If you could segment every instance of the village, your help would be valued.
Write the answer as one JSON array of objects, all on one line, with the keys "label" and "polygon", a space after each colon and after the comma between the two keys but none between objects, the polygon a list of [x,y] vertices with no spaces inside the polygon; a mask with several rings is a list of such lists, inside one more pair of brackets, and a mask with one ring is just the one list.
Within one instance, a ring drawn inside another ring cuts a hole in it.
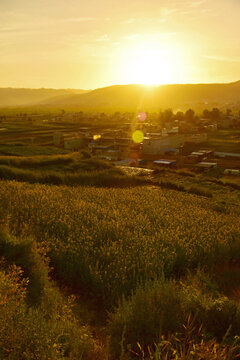
[{"label": "village", "polygon": [[[226,174],[239,175],[240,171],[240,114],[233,114],[229,108],[224,114],[217,109],[203,111],[202,116],[196,115],[193,110],[189,109],[185,113],[181,112],[174,113],[169,109],[158,113],[122,113],[108,114],[102,113],[92,114],[80,112],[72,112],[66,113],[63,109],[60,114],[26,114],[4,115],[0,116],[0,144],[16,144],[16,139],[24,144],[46,146],[69,152],[86,151],[93,156],[113,162],[120,166],[126,166],[146,168],[158,167],[185,168],[198,172],[214,169]],[[137,132],[140,137],[135,139],[133,135]]]},{"label": "village", "polygon": [[[220,118],[216,121],[205,118],[199,118],[193,123],[182,120],[172,119],[169,121],[164,121],[164,127],[156,122],[152,115],[153,122],[149,121],[147,114],[141,112],[137,116],[134,122],[115,124],[115,127],[103,128],[98,126],[80,127],[76,133],[56,132],[53,135],[53,144],[58,147],[62,147],[70,151],[78,151],[81,149],[86,149],[92,153],[96,157],[116,162],[116,164],[123,166],[140,167],[147,168],[152,165],[157,166],[173,168],[188,168],[195,171],[205,171],[218,168],[226,174],[240,175],[240,133],[236,130],[240,129],[240,117],[228,114]],[[232,141],[234,145],[234,152],[229,150],[229,141],[224,148],[224,140],[220,141],[221,145],[214,143],[214,135],[221,134],[225,132],[231,132]],[[137,142],[133,135],[136,131],[143,134]]]}]

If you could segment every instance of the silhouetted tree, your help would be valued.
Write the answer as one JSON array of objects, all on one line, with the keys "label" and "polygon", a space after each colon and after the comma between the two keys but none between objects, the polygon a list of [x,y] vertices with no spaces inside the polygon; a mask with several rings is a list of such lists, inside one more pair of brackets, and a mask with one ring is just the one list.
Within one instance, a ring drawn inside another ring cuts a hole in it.
[{"label": "silhouetted tree", "polygon": [[172,109],[167,109],[163,111],[160,111],[159,114],[159,121],[161,125],[162,126],[164,127],[166,123],[172,121],[173,119],[173,113]]},{"label": "silhouetted tree", "polygon": [[191,122],[192,121],[194,120],[194,116],[195,114],[194,110],[190,109],[188,109],[185,113],[185,118],[186,120]]},{"label": "silhouetted tree", "polygon": [[218,108],[213,108],[211,114],[212,119],[216,120],[220,118],[221,112]]},{"label": "silhouetted tree", "polygon": [[232,110],[228,108],[227,110],[226,108],[226,115],[228,116],[232,115]]},{"label": "silhouetted tree", "polygon": [[211,113],[208,109],[204,109],[202,114],[204,118],[209,119],[211,118]]},{"label": "silhouetted tree", "polygon": [[166,122],[168,122],[172,120],[173,118],[173,113],[172,109],[166,109],[163,114],[164,120]]},{"label": "silhouetted tree", "polygon": [[175,116],[176,119],[180,121],[184,121],[184,113],[182,111],[178,111]]}]

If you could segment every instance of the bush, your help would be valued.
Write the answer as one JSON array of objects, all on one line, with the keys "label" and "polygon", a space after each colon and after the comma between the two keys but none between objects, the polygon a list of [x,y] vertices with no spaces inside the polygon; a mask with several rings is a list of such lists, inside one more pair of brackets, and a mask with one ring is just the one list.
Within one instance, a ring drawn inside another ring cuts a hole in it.
[{"label": "bush", "polygon": [[27,297],[30,304],[35,305],[40,303],[42,298],[44,289],[47,284],[48,280],[48,270],[41,257],[39,254],[35,243],[29,239],[21,241],[2,232],[0,232],[0,254],[6,259],[7,263],[16,265],[20,267],[23,271],[23,276],[29,279],[30,282],[28,288]]},{"label": "bush", "polygon": [[176,173],[182,175],[182,176],[191,177],[195,177],[196,175],[195,173],[186,169],[179,169],[181,170],[176,170]]},{"label": "bush", "polygon": [[0,178],[7,180],[16,180],[21,182],[36,183],[55,185],[63,185],[61,184],[72,186],[81,185],[86,186],[109,187],[124,187],[133,186],[145,183],[144,179],[137,176],[126,175],[121,169],[113,167],[112,165],[102,160],[94,159],[90,159],[90,162],[87,162],[81,165],[75,164],[77,170],[69,172],[48,170],[40,173],[38,170],[33,170],[21,169],[4,165],[0,166]]},{"label": "bush", "polygon": [[190,284],[177,284],[174,280],[167,281],[163,280],[149,283],[139,287],[129,300],[123,300],[119,305],[115,312],[109,315],[108,333],[110,337],[110,345],[115,356],[119,356],[123,350],[120,344],[124,347],[124,352],[129,348],[137,352],[138,348],[137,343],[141,344],[142,349],[146,352],[148,347],[154,347],[154,344],[158,343],[162,337],[170,333],[175,333],[181,331],[183,325],[187,320],[190,313],[195,318],[195,322],[198,329],[202,326],[204,334],[210,337],[216,337],[220,342],[228,330],[231,336],[239,334],[240,328],[240,312],[239,305],[223,296],[217,295],[213,296],[212,294]]},{"label": "bush", "polygon": [[30,183],[34,183],[39,182],[39,174],[35,172],[28,170],[24,170],[12,167],[2,165],[1,167],[0,165],[0,178],[6,180],[10,180],[25,181]]},{"label": "bush", "polygon": [[84,159],[90,159],[91,158],[91,154],[88,152],[84,150],[82,151],[81,152],[81,153]]},{"label": "bush", "polygon": [[33,307],[29,308],[25,300],[26,294],[27,282],[21,279],[22,273],[21,269],[15,265],[10,267],[7,271],[0,269],[0,359],[16,359],[21,360],[32,359],[36,360],[49,359],[84,359],[89,360],[101,359],[100,351],[94,342],[88,329],[82,326],[74,319],[70,301],[66,302],[54,288],[49,288],[40,307]]},{"label": "bush", "polygon": [[68,155],[54,155],[52,156],[43,156],[25,157],[21,156],[21,157],[10,156],[4,157],[0,157],[0,164],[3,165],[7,165],[19,168],[40,168],[44,166],[63,165],[69,164],[73,162],[74,161],[73,157],[72,157]]},{"label": "bush", "polygon": [[167,181],[163,180],[165,181],[160,181],[160,183],[159,183],[161,187],[174,190],[181,191],[185,192],[186,191],[185,187],[181,184],[171,181]]},{"label": "bush", "polygon": [[203,188],[204,187],[195,186],[191,186],[188,190],[189,193],[195,194],[200,196],[204,196],[210,198],[212,198],[212,192],[207,189]]},{"label": "bush", "polygon": [[240,184],[238,184],[233,182],[227,181],[225,182],[225,186],[228,186],[236,190],[240,190]]}]

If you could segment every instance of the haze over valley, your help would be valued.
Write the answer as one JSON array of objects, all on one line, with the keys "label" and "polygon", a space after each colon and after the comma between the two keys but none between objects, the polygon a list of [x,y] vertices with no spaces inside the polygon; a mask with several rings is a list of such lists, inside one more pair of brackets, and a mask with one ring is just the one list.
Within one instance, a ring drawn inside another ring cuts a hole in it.
[{"label": "haze over valley", "polygon": [[64,90],[46,89],[28,89],[0,88],[0,107],[17,106],[23,106],[59,109],[97,111],[136,111],[140,110],[149,111],[159,111],[160,109],[169,108],[185,110],[190,107],[200,109],[214,107],[226,108],[229,107],[237,108],[240,103],[240,80],[232,83],[218,84],[189,84],[167,85],[155,86],[133,85],[118,85],[92,90],[84,90],[68,89]]}]

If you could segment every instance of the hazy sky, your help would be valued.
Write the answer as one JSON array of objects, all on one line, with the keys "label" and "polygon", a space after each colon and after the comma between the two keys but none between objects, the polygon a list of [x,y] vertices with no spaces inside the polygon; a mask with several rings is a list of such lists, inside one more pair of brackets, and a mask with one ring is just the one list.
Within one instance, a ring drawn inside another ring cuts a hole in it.
[{"label": "hazy sky", "polygon": [[82,88],[87,89],[123,83],[146,83],[227,82],[240,80],[240,0],[85,0],[0,0],[0,87],[27,87]]}]

